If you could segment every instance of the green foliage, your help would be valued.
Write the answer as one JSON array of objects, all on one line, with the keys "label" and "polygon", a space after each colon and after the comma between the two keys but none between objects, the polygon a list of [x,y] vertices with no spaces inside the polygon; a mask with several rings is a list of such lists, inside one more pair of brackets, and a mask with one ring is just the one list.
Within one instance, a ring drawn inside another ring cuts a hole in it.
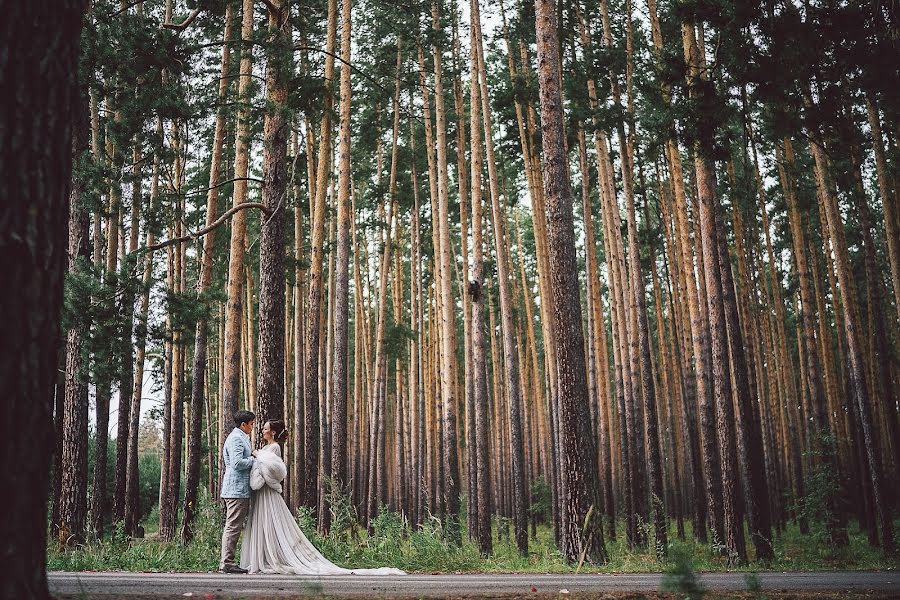
[{"label": "green foliage", "polygon": [[153,453],[146,453],[139,456],[140,488],[140,510],[139,521],[149,515],[157,505],[159,494],[159,489],[161,466],[159,454]]},{"label": "green foliage", "polygon": [[762,593],[762,581],[758,574],[752,572],[745,575],[745,580],[748,590],[753,596],[754,600],[768,600],[768,596]]},{"label": "green foliage", "polygon": [[190,545],[183,545],[177,542],[163,543],[154,538],[129,540],[120,530],[101,542],[93,542],[62,552],[52,547],[48,553],[48,569],[77,571],[98,569],[111,570],[154,571],[182,570],[187,571],[206,571],[216,569],[219,559],[219,549],[221,538],[221,510],[202,489],[196,517],[195,539]]},{"label": "green foliage", "polygon": [[[545,525],[538,526],[530,544],[528,556],[521,557],[511,536],[503,534],[504,522],[498,517],[493,521],[494,555],[482,558],[477,545],[464,537],[461,545],[448,544],[442,521],[432,514],[421,528],[415,528],[399,514],[383,507],[368,531],[358,522],[355,509],[347,496],[332,490],[332,529],[324,535],[317,531],[315,516],[310,509],[302,507],[297,510],[297,523],[310,541],[331,561],[342,566],[360,568],[392,566],[411,572],[536,572],[575,573],[576,566],[566,562],[555,545],[551,528]],[[216,569],[218,561],[222,518],[220,506],[201,487],[194,541],[186,547],[177,541],[163,542],[156,537],[158,510],[154,507],[144,521],[147,538],[129,540],[120,532],[113,531],[102,543],[96,541],[68,550],[52,547],[47,551],[50,570],[203,571]],[[609,561],[603,566],[591,565],[588,572],[658,572],[665,569],[668,589],[678,594],[699,594],[696,572],[731,570],[724,558],[712,545],[699,545],[692,541],[671,543],[669,562],[661,563],[651,548],[631,550],[622,537],[607,544]],[[868,545],[864,534],[857,529],[851,531],[850,544],[842,556],[837,556],[814,545],[792,524],[776,542],[776,560],[766,567],[778,570],[885,569],[897,566]],[[142,511],[146,493],[158,493],[153,482],[146,491],[142,487]],[[748,590],[758,594],[753,574],[748,577]],[[142,478],[158,478],[158,471],[147,473],[142,468]],[[754,569],[753,562],[746,569]]]},{"label": "green foliage", "polygon": [[686,546],[678,545],[672,549],[670,566],[664,576],[662,586],[663,590],[675,593],[684,600],[699,600],[703,598],[705,591],[698,578],[693,565],[693,555]]},{"label": "green foliage", "polygon": [[815,546],[821,549],[830,551],[831,555],[838,557],[844,550],[841,542],[833,537],[834,530],[839,516],[835,512],[834,502],[839,502],[842,495],[842,483],[835,469],[827,467],[821,459],[823,452],[833,453],[836,442],[833,435],[817,435],[818,449],[805,453],[812,457],[811,461],[812,467],[806,479],[806,495],[795,500],[797,516],[810,522],[810,535]]},{"label": "green foliage", "polygon": [[531,502],[529,508],[529,513],[534,520],[538,523],[549,523],[552,515],[552,494],[548,482],[542,477],[538,477],[531,483]]}]

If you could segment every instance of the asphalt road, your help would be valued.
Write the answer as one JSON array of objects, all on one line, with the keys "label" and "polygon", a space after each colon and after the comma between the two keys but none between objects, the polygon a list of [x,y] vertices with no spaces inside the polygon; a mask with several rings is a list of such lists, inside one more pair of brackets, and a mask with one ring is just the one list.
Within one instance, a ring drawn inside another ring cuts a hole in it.
[{"label": "asphalt road", "polygon": [[[129,596],[191,597],[200,598],[318,595],[348,597],[377,596],[400,597],[491,596],[505,594],[550,594],[571,593],[648,592],[661,590],[662,574],[583,575],[529,574],[416,575],[382,577],[374,576],[329,576],[227,575],[208,573],[52,572],[49,576],[50,591],[55,594],[78,597]],[[900,597],[900,572],[800,572],[788,573],[766,572],[759,575],[763,589],[768,591],[839,592],[875,592]],[[708,573],[701,576],[702,583],[708,590],[728,592],[747,589],[745,573]]]}]

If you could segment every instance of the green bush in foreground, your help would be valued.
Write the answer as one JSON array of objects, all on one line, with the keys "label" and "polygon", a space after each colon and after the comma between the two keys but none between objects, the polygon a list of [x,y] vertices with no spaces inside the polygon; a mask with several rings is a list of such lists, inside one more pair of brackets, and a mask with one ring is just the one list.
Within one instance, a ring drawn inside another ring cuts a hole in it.
[{"label": "green bush in foreground", "polygon": [[[354,568],[393,566],[412,572],[575,572],[575,566],[566,563],[553,542],[552,529],[540,525],[530,543],[529,556],[519,556],[513,540],[499,535],[502,528],[495,523],[494,556],[481,558],[477,546],[464,537],[461,547],[445,542],[441,521],[432,516],[422,528],[415,529],[398,513],[382,510],[368,531],[360,525],[352,508],[344,507],[329,534],[322,537],[317,531],[311,511],[300,509],[297,522],[314,545],[330,560],[342,566]],[[152,534],[144,539],[129,539],[118,529],[103,540],[68,549],[51,546],[48,550],[48,568],[53,570],[210,571],[218,568],[222,515],[219,505],[206,495],[200,499],[194,541],[190,544],[161,541]],[[792,525],[775,543],[776,559],[768,565],[751,564],[743,568],[748,571],[764,569],[786,570],[877,569],[898,567],[896,560],[882,558],[879,550],[869,546],[864,535],[855,526],[851,528],[850,546],[838,553],[811,542],[811,536],[804,536]],[[584,565],[579,572],[674,572],[688,565],[690,570],[704,571],[727,570],[725,562],[712,547],[689,542],[671,542],[669,563],[660,563],[651,550],[629,550],[623,539],[608,543],[610,561],[604,565]],[[154,531],[154,512],[145,524],[148,532]],[[670,539],[677,539],[673,530]]]}]

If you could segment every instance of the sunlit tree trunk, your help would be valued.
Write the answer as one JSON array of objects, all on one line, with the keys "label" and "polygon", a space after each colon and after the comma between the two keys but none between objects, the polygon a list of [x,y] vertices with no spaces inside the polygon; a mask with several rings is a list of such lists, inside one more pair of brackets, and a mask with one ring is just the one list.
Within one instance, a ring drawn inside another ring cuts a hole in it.
[{"label": "sunlit tree trunk", "polygon": [[[433,45],[436,137],[435,142],[437,161],[437,214],[439,246],[435,247],[439,272],[440,293],[441,379],[442,419],[444,451],[442,455],[443,481],[443,498],[446,509],[445,518],[445,531],[450,541],[458,544],[460,540],[459,513],[459,464],[457,446],[457,426],[455,345],[455,318],[451,271],[451,247],[448,208],[448,192],[447,143],[443,88],[442,51],[440,45]],[[437,37],[441,35],[440,13],[438,0],[432,0],[432,27]]]},{"label": "sunlit tree trunk", "polygon": [[331,117],[333,102],[333,90],[337,19],[337,0],[329,0],[325,64],[324,110],[321,117],[314,201],[312,203],[310,267],[308,274],[307,328],[305,336],[304,383],[305,432],[304,447],[305,451],[300,504],[314,509],[318,503],[320,446],[319,389],[320,323],[322,311],[323,285],[322,277],[324,260],[325,222],[325,202],[329,179],[329,170],[331,155]]},{"label": "sunlit tree trunk", "polygon": [[513,300],[510,289],[510,266],[505,222],[506,218],[501,203],[493,137],[493,129],[487,87],[486,70],[482,40],[479,1],[473,0],[471,7],[473,38],[473,51],[478,57],[478,71],[473,74],[481,86],[480,96],[491,197],[493,233],[497,264],[497,281],[500,303],[501,329],[502,333],[507,400],[510,422],[510,446],[513,516],[517,548],[521,554],[528,555],[527,514],[528,507],[522,422],[522,404],[520,384],[520,368],[513,321]]},{"label": "sunlit tree trunk", "polygon": [[353,218],[350,199],[351,169],[351,131],[351,20],[352,0],[342,0],[341,27],[341,46],[340,105],[339,109],[340,121],[338,138],[339,152],[337,231],[337,249],[335,273],[334,342],[334,358],[332,375],[332,413],[331,484],[334,492],[344,493],[347,482],[347,396],[349,379],[347,370],[348,362],[349,312],[349,257]]},{"label": "sunlit tree trunk", "polygon": [[[244,310],[243,296],[246,223],[246,211],[236,212],[231,221],[225,322],[222,409],[222,434],[225,438],[234,426],[231,416],[239,409],[241,370],[242,322]],[[239,71],[238,96],[239,107],[234,149],[235,153],[233,206],[238,206],[247,200],[247,178],[249,170],[250,136],[250,91],[252,83],[252,49],[254,0],[243,0],[241,38],[242,45]],[[224,475],[224,465],[220,455],[219,476]]]}]

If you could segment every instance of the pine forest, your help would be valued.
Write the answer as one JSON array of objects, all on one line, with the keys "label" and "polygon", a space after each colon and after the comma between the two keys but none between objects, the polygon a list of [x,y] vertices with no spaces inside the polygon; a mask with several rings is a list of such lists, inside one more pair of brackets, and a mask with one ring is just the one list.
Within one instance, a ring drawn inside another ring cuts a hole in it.
[{"label": "pine forest", "polygon": [[[17,301],[37,305],[62,294],[61,325],[43,347],[44,383],[53,402],[36,426],[48,448],[46,541],[52,561],[106,540],[138,544],[141,537],[185,548],[222,525],[216,503],[224,468],[222,448],[239,408],[255,412],[254,448],[272,419],[286,423],[284,499],[317,539],[357,543],[394,518],[410,533],[425,531],[446,548],[468,547],[486,560],[507,547],[525,563],[550,547],[564,564],[603,566],[625,551],[664,565],[679,543],[705,547],[723,567],[773,564],[789,531],[839,557],[860,546],[889,561],[896,559],[900,498],[900,13],[893,3],[867,0],[153,0],[96,0],[78,8],[70,62],[36,110],[49,130],[65,108],[71,141],[50,151],[73,170],[60,184],[67,195],[51,212],[65,288],[23,291]],[[4,186],[31,185],[10,174]]]}]

